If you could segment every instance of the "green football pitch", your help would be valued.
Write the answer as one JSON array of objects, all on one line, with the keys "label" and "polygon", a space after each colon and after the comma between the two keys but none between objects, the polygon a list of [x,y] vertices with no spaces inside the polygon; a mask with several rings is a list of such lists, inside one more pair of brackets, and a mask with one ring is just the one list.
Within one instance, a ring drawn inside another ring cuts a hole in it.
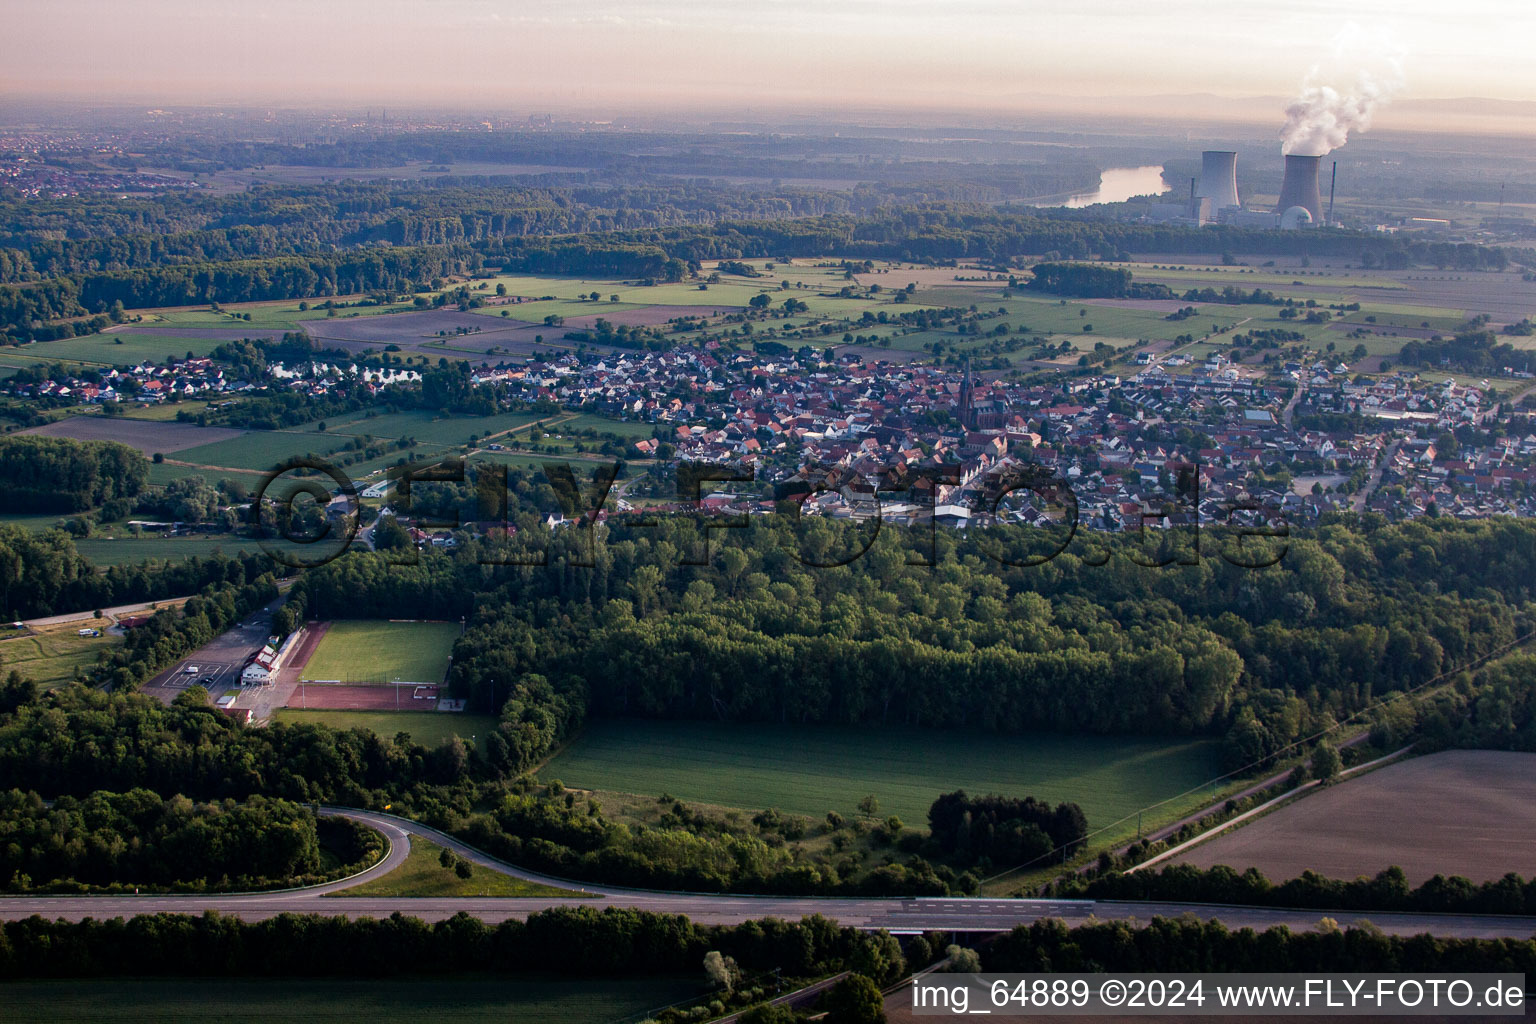
[{"label": "green football pitch", "polygon": [[304,681],[436,683],[442,681],[447,671],[453,644],[460,631],[459,624],[437,622],[358,620],[344,620],[331,622],[314,653],[300,672]]}]

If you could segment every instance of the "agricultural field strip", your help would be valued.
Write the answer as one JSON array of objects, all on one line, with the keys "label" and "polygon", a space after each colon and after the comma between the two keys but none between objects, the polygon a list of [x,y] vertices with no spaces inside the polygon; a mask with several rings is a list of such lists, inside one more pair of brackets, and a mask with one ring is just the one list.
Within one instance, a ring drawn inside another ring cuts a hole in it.
[{"label": "agricultural field strip", "polygon": [[[1361,777],[1318,791],[1189,849],[1173,861],[1207,867],[1223,862],[1240,870],[1254,865],[1271,878],[1290,878],[1309,868],[1329,877],[1351,878],[1375,873],[1391,865],[1401,866],[1415,885],[1436,873],[1459,874],[1481,882],[1514,872],[1529,878],[1536,870],[1536,753],[1456,750],[1440,752],[1389,765]],[[1403,823],[1433,821],[1434,827],[1401,827]]]}]

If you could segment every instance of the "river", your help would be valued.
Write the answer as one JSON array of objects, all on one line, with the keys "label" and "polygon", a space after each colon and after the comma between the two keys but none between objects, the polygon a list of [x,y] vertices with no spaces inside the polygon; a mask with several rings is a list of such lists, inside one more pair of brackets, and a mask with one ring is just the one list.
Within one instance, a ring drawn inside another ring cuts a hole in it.
[{"label": "river", "polygon": [[1162,176],[1164,165],[1148,165],[1137,167],[1110,168],[1103,170],[1097,190],[1069,195],[1064,201],[1035,201],[1034,206],[1064,206],[1068,208],[1080,208],[1102,203],[1119,203],[1137,196],[1162,194],[1166,189]]}]

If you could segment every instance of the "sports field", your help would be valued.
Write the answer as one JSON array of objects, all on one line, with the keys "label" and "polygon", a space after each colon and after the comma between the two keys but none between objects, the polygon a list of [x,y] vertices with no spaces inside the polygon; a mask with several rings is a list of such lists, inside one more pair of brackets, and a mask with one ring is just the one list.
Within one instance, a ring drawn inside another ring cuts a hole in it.
[{"label": "sports field", "polygon": [[482,740],[496,725],[495,716],[429,711],[373,711],[307,710],[286,707],[275,712],[276,721],[289,724],[317,724],[340,730],[355,728],[367,729],[384,738],[392,738],[400,732],[408,732],[414,741],[428,747],[435,747],[456,735],[466,740]]},{"label": "sports field", "polygon": [[314,654],[300,670],[302,680],[353,682],[440,682],[446,674],[453,645],[461,630],[457,623],[362,620],[344,620],[330,623]]},{"label": "sports field", "polygon": [[597,1024],[631,1017],[702,993],[702,970],[698,978],[549,980],[525,977],[418,979],[266,978],[258,980],[225,978],[80,980],[0,983],[0,999],[6,1006],[5,1019],[65,1021],[158,1021],[204,1019],[268,1024],[366,1020],[503,1021],[521,1024]]},{"label": "sports field", "polygon": [[664,792],[685,800],[752,809],[770,808],[819,817],[831,809],[850,816],[863,796],[875,794],[883,814],[895,813],[910,825],[925,827],[928,808],[940,793],[956,789],[1079,802],[1094,829],[1206,781],[1219,773],[1216,744],[1210,741],[1050,735],[1012,736],[921,730],[598,720],[547,765],[540,775],[575,787],[657,795]]}]

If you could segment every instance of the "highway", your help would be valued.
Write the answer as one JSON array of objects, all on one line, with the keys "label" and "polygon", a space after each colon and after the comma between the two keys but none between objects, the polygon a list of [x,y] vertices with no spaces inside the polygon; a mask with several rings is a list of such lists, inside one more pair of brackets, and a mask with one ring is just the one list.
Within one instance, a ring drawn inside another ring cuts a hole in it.
[{"label": "highway", "polygon": [[[207,910],[254,921],[286,913],[386,917],[397,912],[429,921],[442,920],[463,912],[492,923],[563,905],[630,908],[683,915],[703,924],[731,924],[769,916],[790,919],[818,913],[845,925],[866,929],[996,932],[1054,917],[1075,925],[1089,921],[1135,920],[1191,915],[1202,920],[1219,919],[1229,927],[1314,929],[1325,915],[1345,926],[1368,920],[1389,934],[1431,933],[1441,937],[1536,937],[1536,918],[1416,913],[1352,913],[1173,903],[1126,903],[1110,901],[916,897],[910,898],[740,896],[658,892],[586,885],[555,879],[508,865],[430,828],[388,814],[323,807],[322,813],[343,815],[365,823],[383,833],[390,843],[390,852],[378,865],[352,878],[297,890],[240,895],[48,896],[0,896],[0,919],[22,919],[33,915],[74,920],[90,917],[105,919],[153,913],[200,914]],[[481,868],[548,885],[585,890],[568,897],[520,898],[458,898],[344,897],[342,891],[388,873],[404,861],[413,834],[449,847]]]}]

